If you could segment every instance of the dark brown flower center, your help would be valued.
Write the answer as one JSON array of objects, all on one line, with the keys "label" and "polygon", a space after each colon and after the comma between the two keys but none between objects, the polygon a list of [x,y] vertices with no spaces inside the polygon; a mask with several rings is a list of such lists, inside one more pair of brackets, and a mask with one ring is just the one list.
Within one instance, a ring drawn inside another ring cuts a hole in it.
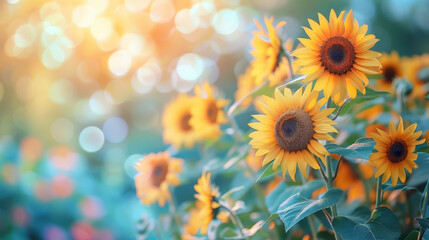
[{"label": "dark brown flower center", "polygon": [[408,153],[407,146],[405,142],[401,140],[395,140],[390,146],[388,149],[387,154],[388,160],[393,163],[398,163],[402,161],[406,158]]},{"label": "dark brown flower center", "polygon": [[207,110],[207,116],[208,120],[212,123],[216,123],[217,121],[218,107],[217,109],[216,103],[217,102],[213,101],[209,103]]},{"label": "dark brown flower center", "polygon": [[190,124],[191,114],[188,112],[184,114],[183,115],[180,121],[180,126],[183,131],[189,131],[193,128],[192,127]]},{"label": "dark brown flower center", "polygon": [[275,126],[275,138],[279,146],[283,149],[287,151],[299,151],[307,148],[307,145],[313,137],[314,133],[313,126],[313,122],[310,115],[302,109],[291,109],[282,114],[277,120]]},{"label": "dark brown flower center", "polygon": [[152,185],[159,187],[163,181],[165,181],[168,171],[168,163],[164,162],[159,162],[158,164],[153,167],[151,175],[151,181]]},{"label": "dark brown flower center", "polygon": [[385,81],[390,83],[393,82],[394,78],[397,76],[396,69],[394,67],[390,66],[385,66],[387,67],[384,67],[383,71],[384,79]]},{"label": "dark brown flower center", "polygon": [[343,37],[338,36],[334,36],[326,40],[321,48],[321,52],[320,56],[321,58],[322,64],[329,72],[340,75],[346,73],[351,70],[354,63],[355,57],[355,50],[353,44],[347,39]]}]

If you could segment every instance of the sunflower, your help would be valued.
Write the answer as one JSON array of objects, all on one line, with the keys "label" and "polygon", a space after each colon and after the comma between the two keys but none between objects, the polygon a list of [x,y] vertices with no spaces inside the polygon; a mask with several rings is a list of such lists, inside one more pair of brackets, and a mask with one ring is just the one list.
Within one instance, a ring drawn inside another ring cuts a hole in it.
[{"label": "sunflower", "polygon": [[256,27],[257,25],[258,30],[253,32],[254,37],[251,41],[251,45],[254,49],[250,52],[253,56],[251,75],[254,78],[256,86],[258,86],[268,79],[271,87],[286,78],[290,75],[289,63],[288,60],[282,53],[288,46],[292,46],[287,41],[284,49],[282,46],[282,41],[279,37],[277,32],[280,27],[284,26],[287,22],[283,21],[279,22],[274,28],[273,23],[273,17],[269,18],[265,17],[264,19],[267,30],[266,32],[260,23],[254,20]]},{"label": "sunflower", "polygon": [[425,54],[421,56],[415,56],[407,60],[405,64],[405,72],[406,76],[410,81],[413,85],[413,89],[411,93],[411,97],[416,97],[422,99],[424,99],[429,92],[429,87],[428,83],[429,79],[422,79],[422,71],[424,70],[429,71],[429,54]]},{"label": "sunflower", "polygon": [[375,105],[364,110],[361,110],[357,115],[356,113],[356,118],[364,120],[366,120],[370,123],[371,123],[377,120],[383,112],[384,110],[383,105],[379,104],[377,105]]},{"label": "sunflower", "polygon": [[[251,74],[252,69],[252,65],[250,65],[243,74],[240,75],[237,80],[237,90],[235,93],[234,98],[235,96],[235,101],[238,101],[247,95],[251,92],[257,87],[254,78]],[[241,103],[241,107],[245,108],[249,107],[252,102],[252,98],[249,96]]]},{"label": "sunflower", "polygon": [[393,87],[392,83],[395,78],[399,78],[403,77],[403,70],[402,63],[401,59],[399,55],[396,51],[392,51],[390,55],[385,53],[380,57],[380,61],[383,69],[382,78],[377,80],[375,86],[374,84],[374,89],[383,91],[387,91],[391,92],[393,91]]},{"label": "sunflower", "polygon": [[166,107],[164,111],[162,121],[164,130],[163,134],[164,142],[166,143],[170,143],[177,148],[179,148],[183,145],[186,147],[192,147],[197,140],[199,140],[198,135],[194,128],[190,122],[192,118],[191,110],[190,106],[193,106],[196,102],[196,98],[184,94],[180,94],[177,98],[170,102]]},{"label": "sunflower", "polygon": [[375,175],[376,179],[383,174],[382,181],[383,184],[387,182],[390,177],[393,185],[396,186],[398,178],[403,182],[405,182],[406,177],[405,168],[411,174],[413,168],[418,168],[418,165],[414,161],[417,159],[417,155],[414,151],[416,145],[422,144],[425,140],[417,140],[421,135],[422,131],[414,132],[416,130],[417,124],[415,123],[408,127],[404,130],[402,118],[401,118],[397,130],[391,121],[390,123],[388,132],[378,130],[378,134],[373,133],[372,136],[376,142],[375,148],[379,152],[372,153],[369,159],[369,163],[377,168]]},{"label": "sunflower", "polygon": [[300,38],[299,40],[305,47],[297,49],[291,54],[299,59],[296,60],[296,65],[301,67],[298,73],[307,75],[304,81],[309,82],[317,79],[315,84],[314,89],[318,91],[322,90],[326,98],[331,97],[334,102],[338,105],[342,105],[348,95],[352,98],[356,98],[357,90],[365,94],[365,87],[369,82],[365,74],[380,74],[381,64],[377,59],[381,54],[377,52],[369,50],[378,41],[373,34],[365,36],[368,26],[364,25],[360,27],[356,19],[353,23],[353,14],[351,9],[344,22],[343,20],[345,12],[343,10],[337,18],[335,11],[331,10],[329,21],[319,13],[319,24],[309,18],[309,22],[311,29],[303,27],[310,39],[306,39]]},{"label": "sunflower", "polygon": [[197,200],[196,205],[198,212],[198,217],[200,221],[200,231],[203,235],[207,234],[207,231],[211,221],[219,217],[220,209],[220,203],[218,202],[219,194],[220,196],[218,189],[210,185],[211,172],[206,174],[205,171],[198,180],[198,184],[194,185],[194,189],[198,193],[194,195]]},{"label": "sunflower", "polygon": [[206,139],[218,139],[222,132],[220,129],[220,124],[226,123],[227,121],[225,114],[222,108],[226,106],[230,102],[225,99],[218,99],[214,98],[213,93],[213,87],[208,84],[206,81],[201,87],[198,84],[195,88],[195,93],[197,96],[191,109],[191,113],[192,117],[190,120],[190,124],[195,130],[199,138]]},{"label": "sunflower", "polygon": [[201,222],[199,216],[199,212],[197,208],[192,208],[189,212],[188,224],[184,225],[184,232],[181,237],[182,239],[183,240],[189,240],[198,239],[194,237],[197,233],[201,226]]},{"label": "sunflower", "polygon": [[261,165],[265,165],[274,160],[273,167],[275,171],[280,164],[284,178],[287,171],[294,182],[297,164],[302,173],[306,176],[306,171],[308,163],[313,169],[319,169],[320,167],[313,154],[317,156],[325,163],[325,155],[329,155],[328,151],[317,140],[334,140],[328,133],[337,131],[332,125],[337,124],[327,117],[335,110],[333,108],[321,109],[321,100],[317,101],[318,91],[311,91],[312,86],[311,82],[303,91],[303,86],[293,94],[290,89],[285,88],[283,94],[276,88],[274,98],[264,97],[264,102],[259,104],[265,114],[257,115],[253,115],[257,122],[250,123],[249,126],[257,130],[249,135],[252,139],[249,144],[257,150],[256,156],[266,155]]},{"label": "sunflower", "polygon": [[142,202],[147,205],[154,204],[157,200],[160,206],[164,206],[166,200],[170,199],[169,186],[176,186],[180,183],[178,179],[177,174],[182,171],[183,159],[171,158],[168,152],[161,152],[159,153],[151,153],[134,165],[139,174],[135,178],[135,183],[138,197],[140,197]]},{"label": "sunflower", "polygon": [[365,137],[371,137],[371,134],[374,133],[378,133],[378,130],[376,129],[379,129],[386,132],[387,131],[387,127],[386,126],[382,124],[376,123],[377,124],[372,124],[367,126],[365,132]]}]

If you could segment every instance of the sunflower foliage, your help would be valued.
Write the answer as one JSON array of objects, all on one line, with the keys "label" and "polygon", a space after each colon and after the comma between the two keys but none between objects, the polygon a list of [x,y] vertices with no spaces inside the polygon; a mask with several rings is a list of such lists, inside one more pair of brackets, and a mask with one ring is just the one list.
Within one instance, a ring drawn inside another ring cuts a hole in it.
[{"label": "sunflower foliage", "polygon": [[427,89],[427,69],[429,58],[427,54],[410,58],[400,56],[397,52],[379,53],[371,49],[379,40],[354,18],[352,10],[337,14],[332,10],[329,16],[318,15],[318,20],[309,19],[303,28],[308,38],[299,38],[295,48],[292,40],[278,37],[286,24],[283,20],[276,24],[274,18],[266,18],[262,24],[255,20],[257,29],[250,40],[252,60],[245,72],[237,79],[238,88],[234,101],[225,98],[217,87],[205,82],[196,86],[193,94],[180,94],[165,107],[162,120],[164,142],[172,146],[162,153],[152,153],[135,164],[139,173],[135,178],[137,195],[145,205],[161,205],[170,227],[162,230],[166,220],[154,215],[151,220],[154,224],[143,228],[147,237],[147,230],[158,238],[203,239],[424,239],[429,235],[428,203],[429,159],[428,149],[429,127]]}]

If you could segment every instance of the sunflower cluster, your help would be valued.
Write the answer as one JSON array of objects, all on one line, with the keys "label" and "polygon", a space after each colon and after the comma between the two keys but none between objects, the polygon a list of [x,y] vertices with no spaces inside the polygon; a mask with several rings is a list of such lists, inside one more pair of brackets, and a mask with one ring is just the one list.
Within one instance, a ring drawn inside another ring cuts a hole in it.
[{"label": "sunflower cluster", "polygon": [[185,94],[181,94],[167,105],[164,111],[162,122],[164,129],[163,135],[165,143],[171,144],[177,148],[181,148],[183,146],[190,148],[198,141],[205,139],[218,139],[222,133],[219,126],[227,122],[223,108],[227,105],[229,101],[221,98],[217,99],[214,95],[214,88],[205,82],[200,86],[196,85],[195,90],[196,96],[190,96]]},{"label": "sunflower cluster", "polygon": [[[253,59],[243,75],[238,77],[238,88],[235,94],[236,102],[232,106],[241,106],[243,113],[254,110],[245,108],[253,104],[258,112],[247,125],[251,128],[249,133],[233,140],[217,141],[215,159],[205,159],[205,152],[201,152],[201,165],[196,170],[202,174],[194,186],[195,198],[187,208],[188,212],[185,225],[180,225],[181,217],[178,221],[181,239],[194,239],[201,235],[228,237],[224,232],[235,233],[234,238],[248,238],[258,233],[263,226],[259,221],[249,228],[243,228],[240,217],[247,219],[247,223],[259,218],[262,210],[269,220],[276,213],[290,230],[289,221],[297,217],[289,204],[296,204],[300,208],[312,200],[303,198],[304,193],[318,199],[320,206],[333,199],[322,199],[335,190],[348,195],[342,201],[346,205],[356,201],[363,202],[376,211],[382,211],[380,205],[386,192],[388,196],[384,204],[394,209],[395,205],[391,199],[399,194],[393,191],[402,188],[398,181],[406,185],[413,171],[426,164],[418,159],[426,145],[421,146],[426,140],[421,138],[425,125],[420,130],[412,117],[402,119],[401,114],[408,106],[403,104],[409,98],[416,100],[423,99],[427,95],[429,60],[427,55],[410,58],[400,57],[396,50],[387,55],[371,50],[378,41],[373,34],[367,34],[368,26],[358,24],[351,11],[337,14],[332,9],[328,19],[319,13],[318,22],[308,19],[310,27],[302,27],[309,38],[298,38],[300,44],[293,50],[292,42],[285,42],[279,37],[281,28],[287,22],[280,22],[275,26],[273,18],[264,18],[266,30],[255,20],[257,29],[251,41]],[[229,123],[223,110],[228,103],[227,99],[217,98],[213,87],[205,83],[194,88],[195,96],[181,94],[165,107],[163,118],[164,142],[178,148],[191,147],[198,141],[207,139],[218,140],[223,133],[220,125]],[[179,185],[176,174],[181,171],[181,160],[164,155],[149,155],[135,166],[141,174],[136,177],[137,194],[146,205],[158,200],[160,205],[171,198],[167,187]],[[232,207],[225,202],[237,190],[221,195],[218,187],[212,185],[211,176],[215,172],[227,178],[238,177],[232,181],[226,180],[228,187],[240,183],[247,192],[238,196],[247,196],[250,206],[246,211],[254,211],[237,214],[244,204]],[[286,239],[287,231],[278,235],[277,222],[272,221],[269,228],[271,232],[260,235],[265,239]],[[323,211],[332,227],[339,221],[336,202],[341,201],[339,196],[337,201],[329,206],[331,211]],[[397,91],[397,82],[407,79],[414,88],[408,93]],[[343,239],[347,239],[348,230],[342,230],[342,226],[334,226],[332,236],[340,234]],[[231,120],[230,125],[240,134],[242,130]],[[357,110],[352,106],[364,103],[364,107]],[[309,190],[306,183],[317,180]],[[317,228],[312,225],[313,236],[317,236]],[[257,183],[260,178],[270,179],[263,183]],[[259,198],[249,197],[245,194],[256,194]],[[261,206],[253,205],[257,198]],[[261,92],[261,85],[269,89]],[[228,117],[233,118],[232,112],[228,111]],[[380,100],[392,103],[380,104]],[[189,163],[190,172],[195,171]],[[245,183],[251,181],[250,188]],[[318,183],[326,183],[323,188]],[[233,225],[236,230],[229,231]],[[219,231],[223,225],[228,226]],[[351,112],[340,112],[344,109]],[[314,219],[310,224],[315,225]]]}]

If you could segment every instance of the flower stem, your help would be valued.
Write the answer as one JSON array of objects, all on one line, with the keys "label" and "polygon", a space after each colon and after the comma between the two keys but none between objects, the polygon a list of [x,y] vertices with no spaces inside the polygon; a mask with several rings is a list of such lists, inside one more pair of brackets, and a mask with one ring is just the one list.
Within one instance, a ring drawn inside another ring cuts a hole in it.
[{"label": "flower stem", "polygon": [[[426,184],[425,190],[425,194],[423,200],[423,204],[422,206],[421,213],[420,217],[424,219],[425,217],[426,212],[429,201],[428,193],[429,181],[429,179]],[[418,240],[422,239],[424,232],[425,232],[425,228],[421,227],[420,228],[418,238]]]},{"label": "flower stem", "polygon": [[236,213],[226,206],[222,204],[221,203],[221,207],[222,207],[230,214],[230,218],[233,223],[238,230],[240,234],[240,237],[243,238],[248,239],[248,237],[246,237],[243,231],[243,227],[244,228],[240,220],[236,214]]},{"label": "flower stem", "polygon": [[179,215],[178,214],[176,205],[172,196],[172,194],[171,193],[171,198],[168,199],[168,204],[169,202],[170,209],[173,214],[174,219],[179,230],[180,234],[182,234],[182,228],[183,224],[181,219]]},{"label": "flower stem", "polygon": [[[311,213],[308,217],[308,219],[310,227],[312,234],[312,239],[314,240],[318,240],[317,234],[316,223],[315,225],[314,215],[312,214]],[[299,174],[301,177],[302,183],[305,184],[307,183],[307,179],[305,178],[303,174]]]},{"label": "flower stem", "polygon": [[378,208],[380,205],[382,201],[382,180],[381,176],[377,178],[377,182],[376,195],[376,204],[375,208]]},{"label": "flower stem", "polygon": [[260,85],[254,89],[250,92],[248,93],[240,99],[233,103],[229,109],[228,108],[227,115],[231,117],[232,116],[234,111],[249,97],[253,94],[261,89],[268,84],[269,81],[267,80]]},{"label": "flower stem", "polygon": [[[327,189],[328,191],[332,189],[333,187],[333,181],[332,164],[332,160],[330,156],[328,156],[326,157],[327,167],[327,174],[328,180]],[[333,217],[337,217],[338,215],[337,211],[336,204],[331,207]]]}]

